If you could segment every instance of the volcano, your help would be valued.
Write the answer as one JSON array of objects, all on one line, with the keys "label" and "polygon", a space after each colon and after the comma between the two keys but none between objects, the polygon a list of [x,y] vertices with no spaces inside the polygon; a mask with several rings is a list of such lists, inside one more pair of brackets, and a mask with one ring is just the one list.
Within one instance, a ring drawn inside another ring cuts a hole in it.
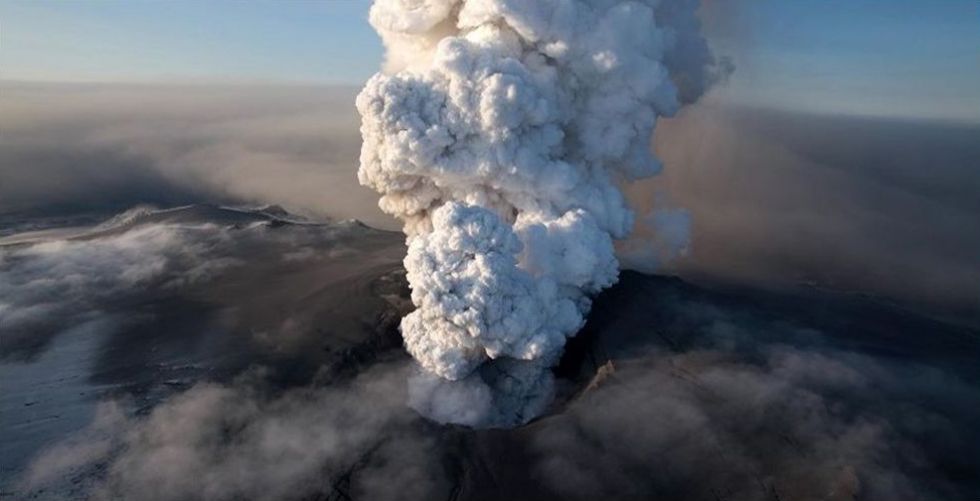
[{"label": "volcano", "polygon": [[[667,497],[673,499],[769,499],[962,498],[979,490],[977,465],[980,331],[924,316],[874,297],[809,289],[771,291],[688,283],[678,278],[622,271],[617,284],[597,296],[585,327],[570,341],[555,369],[557,398],[541,416],[515,429],[480,429],[431,423],[406,407],[405,382],[414,369],[401,343],[397,322],[412,307],[402,266],[403,236],[350,221],[310,221],[279,210],[191,206],[164,210],[140,209],[77,232],[65,240],[8,236],[3,245],[4,300],[2,430],[3,497],[33,499],[127,498],[160,481],[176,487],[150,495],[149,499],[395,499],[406,492],[428,499],[534,499]],[[231,474],[246,451],[262,472],[252,481]],[[31,309],[16,298],[48,294],[48,313],[31,320]],[[178,454],[201,471],[154,467],[163,455]],[[119,249],[138,249],[140,268],[120,257]],[[85,275],[104,271],[114,271],[90,282]]]}]

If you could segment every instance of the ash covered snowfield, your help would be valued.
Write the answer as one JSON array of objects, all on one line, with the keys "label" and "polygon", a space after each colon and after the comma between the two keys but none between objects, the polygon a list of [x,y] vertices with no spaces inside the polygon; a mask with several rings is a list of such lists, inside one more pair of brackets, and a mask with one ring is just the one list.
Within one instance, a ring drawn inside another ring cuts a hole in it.
[{"label": "ash covered snowfield", "polygon": [[480,427],[514,426],[541,414],[552,398],[553,378],[549,368],[558,362],[567,339],[581,328],[594,295],[617,281],[618,267],[612,240],[627,237],[635,219],[618,185],[655,175],[662,169],[649,144],[659,116],[671,116],[730,70],[728,63],[717,64],[700,32],[696,1],[549,0],[532,2],[513,0],[377,0],[369,14],[388,51],[384,71],[372,77],[357,99],[363,138],[359,181],[381,193],[380,208],[403,221],[409,250],[405,263],[416,309],[400,325],[406,346],[421,368],[410,387],[412,406],[431,419]]}]

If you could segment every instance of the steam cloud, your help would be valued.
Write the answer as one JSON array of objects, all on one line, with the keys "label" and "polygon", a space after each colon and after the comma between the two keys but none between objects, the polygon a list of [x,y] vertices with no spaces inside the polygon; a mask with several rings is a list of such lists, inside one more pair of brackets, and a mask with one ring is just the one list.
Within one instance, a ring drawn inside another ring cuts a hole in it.
[{"label": "steam cloud", "polygon": [[509,426],[526,422],[541,412],[550,400],[552,377],[548,369],[559,358],[566,338],[577,333],[590,306],[590,296],[615,283],[618,271],[612,240],[627,237],[634,218],[617,183],[654,176],[662,167],[651,152],[650,141],[658,117],[674,115],[683,103],[695,101],[730,66],[716,63],[700,31],[696,1],[553,0],[538,2],[507,0],[377,0],[369,16],[388,49],[385,72],[372,77],[357,99],[363,138],[359,181],[381,193],[380,208],[403,221],[409,249],[405,261],[416,310],[401,321],[406,347],[423,369],[412,385],[412,406],[435,420],[478,426]]}]

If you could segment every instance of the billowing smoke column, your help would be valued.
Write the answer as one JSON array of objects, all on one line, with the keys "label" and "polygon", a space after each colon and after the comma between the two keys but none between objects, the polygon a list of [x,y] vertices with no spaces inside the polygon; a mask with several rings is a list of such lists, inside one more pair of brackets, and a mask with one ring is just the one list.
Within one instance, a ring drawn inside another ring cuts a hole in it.
[{"label": "billowing smoke column", "polygon": [[401,327],[406,346],[422,369],[410,385],[411,405],[437,421],[479,426],[511,426],[525,422],[542,412],[551,399],[553,383],[550,368],[559,359],[566,339],[581,329],[593,295],[617,281],[618,266],[612,240],[627,236],[634,217],[616,183],[652,176],[662,168],[649,147],[657,116],[674,114],[683,103],[698,98],[718,72],[698,27],[697,2],[644,0],[376,0],[369,16],[389,51],[385,71],[372,78],[357,98],[363,140],[359,181],[381,193],[380,208],[404,221],[409,249],[405,262],[416,310],[403,319]]}]

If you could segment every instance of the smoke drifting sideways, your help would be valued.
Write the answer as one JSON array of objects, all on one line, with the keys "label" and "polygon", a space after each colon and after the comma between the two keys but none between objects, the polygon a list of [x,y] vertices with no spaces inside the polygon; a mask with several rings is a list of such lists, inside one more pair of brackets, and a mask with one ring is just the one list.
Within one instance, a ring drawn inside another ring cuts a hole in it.
[{"label": "smoke drifting sideways", "polygon": [[[654,215],[639,220],[628,241],[616,243],[621,267],[677,276],[717,288],[750,286],[783,291],[821,289],[873,297],[917,311],[975,327],[980,325],[980,229],[975,223],[980,206],[978,160],[980,156],[980,125],[793,113],[729,106],[718,101],[716,93],[659,125],[655,140],[656,151],[670,168],[658,177],[631,184],[625,191],[635,211]],[[682,259],[670,259],[678,250],[684,251]]]},{"label": "smoke drifting sideways", "polygon": [[397,228],[397,222],[377,209],[373,192],[360,186],[350,174],[357,161],[360,140],[357,130],[359,120],[353,104],[357,89],[337,86],[222,84],[106,84],[0,82],[0,100],[4,109],[4,130],[0,141],[0,236],[43,228],[48,217],[52,226],[93,224],[140,204],[168,207],[196,204],[242,205],[279,205],[292,212],[320,220],[356,218],[377,228]]},{"label": "smoke drifting sideways", "polygon": [[377,0],[370,10],[370,20],[388,48],[385,71],[371,78],[357,99],[363,141],[358,181],[382,194],[378,207],[403,221],[409,249],[405,262],[416,308],[400,324],[406,347],[422,368],[411,384],[411,405],[433,420],[482,427],[503,427],[523,424],[542,412],[550,401],[553,383],[549,367],[557,362],[567,338],[581,329],[592,295],[616,282],[618,269],[612,241],[628,236],[634,217],[616,183],[650,177],[662,170],[649,145],[658,117],[674,115],[684,103],[693,101],[731,66],[716,63],[700,31],[696,1],[679,2],[590,0],[529,2],[501,0]]}]

